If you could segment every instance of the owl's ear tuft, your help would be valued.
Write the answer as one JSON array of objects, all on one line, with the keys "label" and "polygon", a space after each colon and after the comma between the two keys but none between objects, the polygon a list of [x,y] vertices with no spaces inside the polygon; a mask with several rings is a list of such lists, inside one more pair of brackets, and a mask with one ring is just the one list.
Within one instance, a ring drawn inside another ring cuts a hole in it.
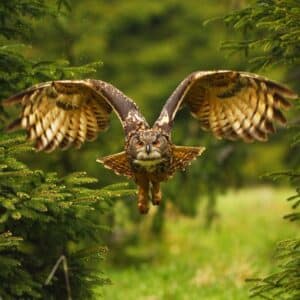
[{"label": "owl's ear tuft", "polygon": [[178,146],[174,146],[172,147],[173,151],[173,161],[171,165],[171,171],[174,172],[178,169],[182,169],[183,170],[194,160],[204,152],[205,148],[206,147],[194,147]]},{"label": "owl's ear tuft", "polygon": [[105,168],[110,169],[116,174],[119,175],[127,176],[128,177],[132,177],[133,173],[126,154],[124,151],[119,153],[107,156],[106,157],[97,159],[96,161],[103,164]]}]

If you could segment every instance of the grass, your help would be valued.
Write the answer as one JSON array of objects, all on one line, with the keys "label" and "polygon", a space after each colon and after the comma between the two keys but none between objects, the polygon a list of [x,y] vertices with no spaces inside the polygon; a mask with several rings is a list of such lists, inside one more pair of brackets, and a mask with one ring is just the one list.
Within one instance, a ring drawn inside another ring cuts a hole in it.
[{"label": "grass", "polygon": [[203,218],[201,212],[201,206],[197,218],[187,218],[169,212],[163,236],[159,238],[147,233],[147,219],[135,229],[140,232],[141,239],[138,246],[127,246],[124,250],[130,260],[121,266],[107,262],[105,273],[112,281],[112,285],[102,288],[103,299],[120,300],[192,300],[196,299],[215,300],[231,300],[248,299],[249,287],[244,279],[266,274],[275,268],[274,251],[276,243],[280,240],[295,236],[299,232],[297,226],[282,219],[283,215],[290,211],[289,204],[284,200],[294,192],[287,188],[274,189],[267,187],[244,190],[237,192],[233,191],[220,198],[218,203],[219,217],[212,229],[206,231],[203,227]]}]

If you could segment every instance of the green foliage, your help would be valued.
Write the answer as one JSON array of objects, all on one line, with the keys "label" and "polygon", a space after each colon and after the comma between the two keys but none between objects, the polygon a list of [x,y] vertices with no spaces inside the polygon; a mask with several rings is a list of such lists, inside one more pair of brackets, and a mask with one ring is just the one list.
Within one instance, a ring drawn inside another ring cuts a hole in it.
[{"label": "green foliage", "polygon": [[[43,61],[27,60],[21,53],[27,47],[22,44],[14,44],[12,45],[4,45],[0,46],[0,63],[1,67],[0,78],[0,83],[4,88],[1,92],[1,97],[7,96],[8,91],[10,92],[27,88],[28,86],[38,82],[66,78],[72,78],[76,75],[77,77],[83,74],[94,72],[101,62],[90,63],[79,67],[71,67],[68,62],[64,60],[58,61]],[[6,96],[4,93],[6,90]]]},{"label": "green foliage", "polygon": [[29,37],[32,33],[32,21],[36,19],[41,19],[48,15],[52,17],[56,17],[58,13],[71,8],[69,0],[52,0],[48,1],[42,0],[12,0],[1,3],[0,15],[1,33],[5,38],[10,39],[19,37],[20,38]]},{"label": "green foliage", "polygon": [[[188,300],[244,300],[249,299],[248,283],[244,282],[246,278],[253,277],[259,267],[260,273],[275,272],[276,268],[274,261],[268,257],[273,244],[280,239],[287,239],[300,231],[298,226],[281,220],[282,211],[288,210],[288,204],[283,199],[292,192],[292,188],[276,188],[263,186],[231,191],[219,197],[218,208],[223,214],[214,225],[212,230],[208,231],[203,228],[203,214],[200,209],[195,218],[183,217],[170,210],[167,213],[167,221],[163,233],[159,240],[156,235],[144,235],[145,228],[149,223],[149,219],[144,219],[142,225],[133,229],[140,232],[142,241],[136,245],[132,242],[120,250],[125,251],[127,255],[125,260],[118,256],[118,264],[109,264],[105,266],[105,272],[113,282],[113,288],[106,286],[98,288],[103,291],[104,299],[122,300],[127,299]],[[124,227],[118,229],[119,238],[123,237]]]},{"label": "green foliage", "polygon": [[[83,173],[74,173],[59,179],[56,174],[30,170],[14,156],[32,148],[25,143],[23,138],[1,135],[0,137],[0,229],[1,233],[0,238],[0,278],[3,283],[0,288],[0,295],[5,299],[16,299],[20,297],[51,299],[57,299],[66,294],[66,287],[62,272],[58,271],[49,287],[45,287],[44,283],[56,261],[63,255],[67,258],[72,293],[76,299],[88,299],[92,297],[92,287],[110,282],[100,273],[99,262],[106,250],[100,246],[102,233],[105,226],[99,217],[109,211],[112,199],[120,198],[133,193],[124,185],[114,186],[101,189],[91,189],[85,186],[98,180]],[[94,219],[97,214],[98,222]]]},{"label": "green foliage", "polygon": [[[298,236],[297,238],[286,240],[279,242],[276,250],[277,272],[260,279],[253,279],[255,284],[251,291],[251,297],[259,296],[264,299],[273,299],[296,300],[300,298],[300,243],[300,239]],[[292,202],[293,211],[289,214],[285,216],[285,219],[296,222],[300,225],[300,172],[290,171],[292,172],[280,173],[276,174],[276,176],[284,176],[289,178],[292,184],[296,186],[296,194],[288,198],[288,201]]]},{"label": "green foliage", "polygon": [[225,17],[224,21],[235,29],[246,33],[247,38],[241,41],[227,41],[222,48],[234,51],[243,52],[249,54],[249,61],[253,69],[263,68],[268,66],[285,64],[290,65],[300,64],[300,49],[299,45],[300,41],[299,27],[300,9],[300,4],[298,0],[256,0],[255,4],[244,9],[236,11]]}]

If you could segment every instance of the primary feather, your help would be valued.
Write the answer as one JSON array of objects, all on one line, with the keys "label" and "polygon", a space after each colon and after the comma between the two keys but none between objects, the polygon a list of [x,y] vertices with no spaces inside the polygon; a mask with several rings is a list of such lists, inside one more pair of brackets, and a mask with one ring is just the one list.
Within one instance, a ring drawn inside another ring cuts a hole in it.
[{"label": "primary feather", "polygon": [[298,96],[286,87],[282,85],[255,74],[243,72],[229,71],[208,71],[206,72],[195,72],[183,80],[168,100],[165,105],[160,116],[156,122],[155,126],[170,133],[174,119],[179,108],[184,105],[188,106],[193,116],[200,121],[200,125],[202,129],[211,131],[218,138],[224,138],[232,140],[241,139],[248,143],[254,140],[264,141],[267,140],[267,135],[275,131],[273,123],[277,122],[281,124],[285,124],[286,120],[280,109],[290,108],[290,103],[285,99],[289,98],[294,99]]},{"label": "primary feather", "polygon": [[[44,83],[40,84],[9,98],[3,102],[4,106],[18,103],[22,105],[22,111],[21,116],[6,128],[11,131],[21,127],[27,130],[29,138],[35,142],[36,149],[51,152],[57,148],[66,149],[72,146],[78,148],[86,141],[92,141],[97,137],[98,133],[105,130],[109,125],[109,116],[113,109],[116,113],[125,129],[130,127],[132,130],[138,127],[147,127],[146,122],[139,112],[135,103],[111,85],[102,81],[92,80],[63,80]],[[132,115],[136,116],[136,119],[132,119]]]}]

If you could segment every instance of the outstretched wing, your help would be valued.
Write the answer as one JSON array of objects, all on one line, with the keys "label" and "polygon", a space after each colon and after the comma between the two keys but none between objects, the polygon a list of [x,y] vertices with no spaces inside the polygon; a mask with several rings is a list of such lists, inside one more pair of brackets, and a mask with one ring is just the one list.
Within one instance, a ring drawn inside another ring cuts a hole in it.
[{"label": "outstretched wing", "polygon": [[161,113],[154,126],[170,133],[177,111],[184,105],[188,106],[193,116],[200,121],[202,129],[212,131],[217,138],[224,138],[232,140],[241,139],[247,142],[255,140],[266,141],[268,133],[275,132],[273,124],[274,120],[282,124],[287,121],[280,110],[290,107],[290,103],[285,99],[290,98],[297,98],[297,95],[284,86],[260,76],[251,73],[231,71],[209,71],[205,72],[194,72],[182,81],[167,101]]},{"label": "outstretched wing", "polygon": [[3,105],[8,105],[18,103],[22,104],[22,111],[20,117],[8,126],[8,130],[14,130],[21,127],[27,130],[29,138],[36,141],[35,146],[37,150],[42,150],[50,152],[57,148],[67,149],[71,146],[80,147],[86,140],[91,141],[97,138],[98,132],[105,130],[108,126],[110,113],[114,110],[121,122],[126,134],[133,130],[140,128],[148,128],[149,126],[139,111],[135,103],[111,84],[101,81],[100,80],[65,80],[42,83],[17,94],[3,101]]}]

